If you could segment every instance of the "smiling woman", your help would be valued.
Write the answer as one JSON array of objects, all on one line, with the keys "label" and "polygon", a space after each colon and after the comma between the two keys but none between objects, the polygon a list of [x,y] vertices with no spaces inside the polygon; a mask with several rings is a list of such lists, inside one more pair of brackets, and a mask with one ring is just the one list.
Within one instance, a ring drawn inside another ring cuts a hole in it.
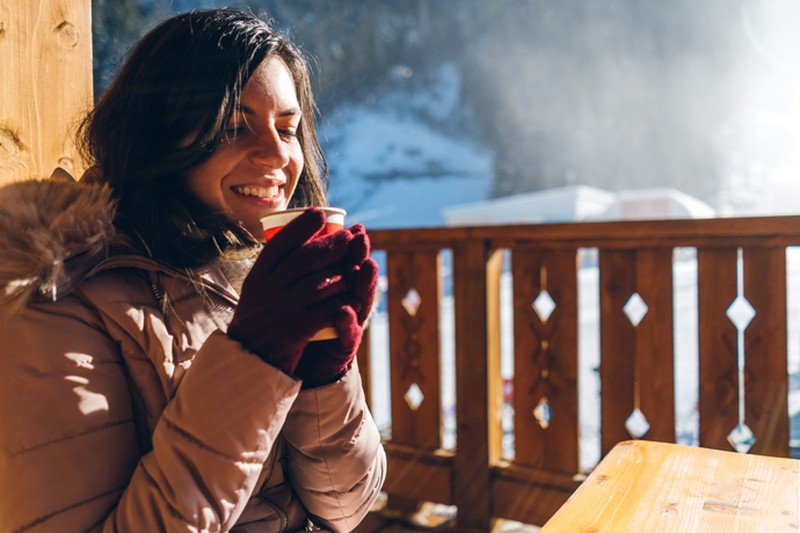
[{"label": "smiling woman", "polygon": [[204,204],[242,226],[255,239],[261,231],[260,219],[271,212],[286,209],[295,189],[304,165],[302,148],[297,137],[301,115],[292,76],[283,62],[279,58],[269,57],[257,68],[240,96],[240,103],[229,123],[228,136],[208,159],[187,172],[188,187]]},{"label": "smiling woman", "polygon": [[[190,12],[167,19],[142,38],[79,131],[89,169],[79,182],[58,168],[50,180],[25,180],[0,188],[0,421],[0,530],[85,531],[295,531],[317,526],[333,531],[352,531],[366,515],[384,483],[386,459],[378,430],[367,407],[355,356],[375,296],[377,271],[366,232],[360,225],[326,231],[325,162],[316,139],[308,69],[299,49],[262,19],[237,9]],[[259,219],[292,206],[304,211],[266,243]],[[332,327],[336,335],[315,342],[317,332]]]},{"label": "smiling woman", "polygon": [[[270,28],[268,33],[254,20],[236,20],[237,27],[217,31],[217,19],[184,13],[160,25],[134,47],[129,58],[82,126],[84,153],[96,168],[88,175],[111,185],[119,202],[118,213],[119,225],[140,240],[143,247],[179,266],[198,266],[213,258],[221,248],[251,246],[259,230],[252,203],[227,204],[249,187],[248,196],[261,196],[277,185],[285,196],[271,208],[326,206],[327,166],[317,139],[314,121],[315,108],[306,62],[294,43]],[[248,208],[234,215],[235,205]],[[261,36],[259,41],[250,40],[253,33]],[[120,117],[125,117],[125,127],[120,127]],[[209,185],[216,180],[216,194]],[[178,231],[163,231],[170,225]]]}]

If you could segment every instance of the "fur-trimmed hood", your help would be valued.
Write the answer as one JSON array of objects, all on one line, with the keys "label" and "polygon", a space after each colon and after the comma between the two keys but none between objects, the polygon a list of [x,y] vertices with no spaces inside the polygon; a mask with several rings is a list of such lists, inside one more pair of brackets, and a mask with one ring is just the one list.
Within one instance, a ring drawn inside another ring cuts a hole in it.
[{"label": "fur-trimmed hood", "polygon": [[57,169],[49,179],[14,182],[0,188],[0,313],[11,312],[22,307],[36,294],[54,301],[63,288],[69,286],[72,279],[103,259],[106,249],[120,241],[113,224],[115,208],[108,186],[75,181],[65,170]]}]

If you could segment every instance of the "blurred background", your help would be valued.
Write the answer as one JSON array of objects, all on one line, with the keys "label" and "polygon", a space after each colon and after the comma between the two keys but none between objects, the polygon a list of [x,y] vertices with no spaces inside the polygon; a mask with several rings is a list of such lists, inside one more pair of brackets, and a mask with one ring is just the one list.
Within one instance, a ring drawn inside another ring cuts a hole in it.
[{"label": "blurred background", "polygon": [[375,228],[437,226],[454,224],[799,213],[800,209],[800,17],[800,3],[789,0],[393,0],[370,2],[357,0],[93,0],[95,94],[99,94],[112,77],[133,41],[162,19],[176,12],[229,5],[267,14],[314,59],[314,86],[321,114],[320,137],[331,168],[330,203],[347,208],[350,220]]}]

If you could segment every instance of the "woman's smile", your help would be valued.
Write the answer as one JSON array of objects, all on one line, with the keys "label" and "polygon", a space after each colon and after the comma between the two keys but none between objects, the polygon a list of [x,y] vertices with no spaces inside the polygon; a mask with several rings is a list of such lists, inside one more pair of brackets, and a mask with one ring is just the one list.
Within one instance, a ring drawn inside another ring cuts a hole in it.
[{"label": "woman's smile", "polygon": [[231,189],[236,193],[246,197],[265,199],[273,201],[278,198],[282,193],[282,189],[276,185],[263,186],[259,185],[246,185],[242,186],[236,186]]}]

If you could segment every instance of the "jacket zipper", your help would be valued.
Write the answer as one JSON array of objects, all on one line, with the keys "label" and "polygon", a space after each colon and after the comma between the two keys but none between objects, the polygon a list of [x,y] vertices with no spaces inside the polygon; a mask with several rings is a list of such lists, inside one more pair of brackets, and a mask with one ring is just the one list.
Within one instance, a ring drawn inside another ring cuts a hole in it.
[{"label": "jacket zipper", "polygon": [[[115,256],[100,262],[87,273],[85,277],[89,277],[103,270],[122,266],[141,267],[145,265],[153,267],[158,270],[168,273],[173,276],[187,282],[200,285],[205,289],[226,301],[235,307],[238,303],[236,299],[228,293],[217,286],[206,281],[195,279],[180,271],[148,258],[140,256]],[[153,286],[154,294],[160,291],[163,295],[163,289]]]}]

